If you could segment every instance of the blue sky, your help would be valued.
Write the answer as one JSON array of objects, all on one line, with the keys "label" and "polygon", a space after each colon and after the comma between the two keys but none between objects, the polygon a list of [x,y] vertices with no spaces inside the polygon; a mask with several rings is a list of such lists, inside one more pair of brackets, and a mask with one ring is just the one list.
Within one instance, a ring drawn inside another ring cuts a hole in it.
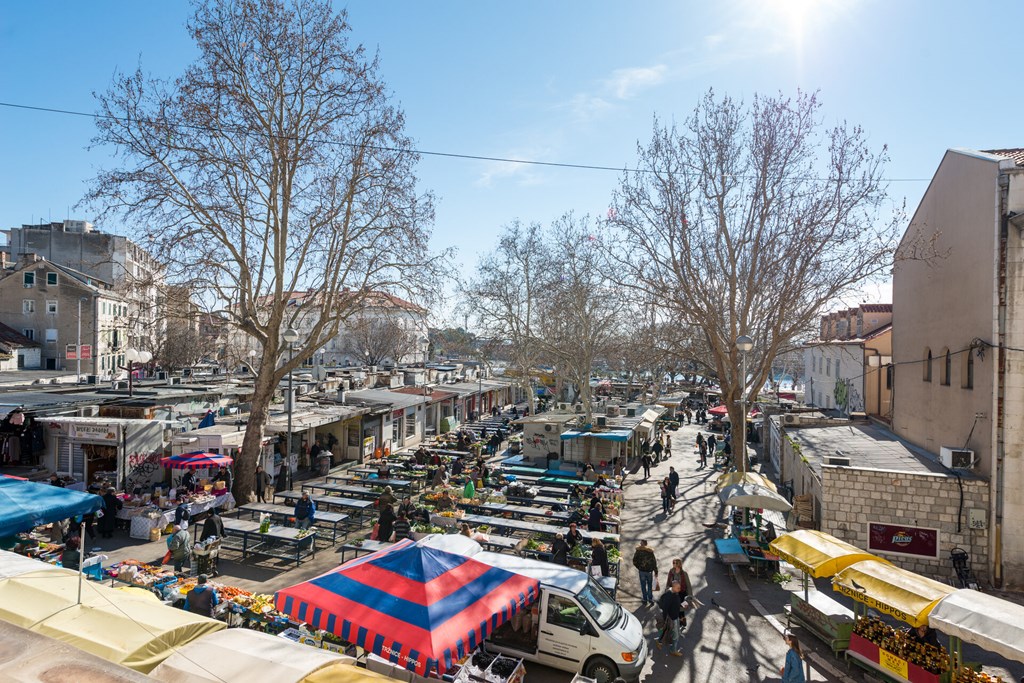
[{"label": "blue sky", "polygon": [[[408,130],[421,150],[617,167],[633,164],[637,140],[647,140],[655,113],[664,120],[684,119],[707,88],[746,99],[755,94],[819,89],[826,124],[845,120],[862,125],[877,145],[888,144],[892,158],[887,175],[895,179],[925,179],[890,184],[894,204],[906,200],[911,214],[946,147],[992,148],[1024,145],[1021,92],[1011,45],[1000,37],[1002,28],[1022,23],[1024,4],[1011,2],[964,3],[929,0],[845,0],[503,2],[399,2],[355,0],[346,4],[357,41],[380,52],[383,76],[407,115]],[[0,102],[94,112],[92,92],[105,89],[116,69],[131,70],[139,63],[153,75],[174,76],[196,55],[182,27],[191,9],[185,2],[11,2],[0,17]],[[459,246],[459,262],[470,268],[502,226],[514,220],[549,222],[566,211],[603,215],[618,174],[424,156],[420,169],[422,187],[439,195],[434,244]],[[67,216],[92,220],[86,211],[73,209],[95,169],[113,163],[106,149],[86,150],[94,128],[91,119],[0,108],[0,228]],[[101,229],[126,233],[124,226],[102,225]]]}]

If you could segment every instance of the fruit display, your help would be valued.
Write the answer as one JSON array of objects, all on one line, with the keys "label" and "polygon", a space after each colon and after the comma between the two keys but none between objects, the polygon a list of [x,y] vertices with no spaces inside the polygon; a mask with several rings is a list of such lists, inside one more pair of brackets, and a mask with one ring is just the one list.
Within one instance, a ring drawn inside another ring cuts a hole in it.
[{"label": "fruit display", "polygon": [[972,669],[968,667],[961,667],[956,673],[952,683],[1008,683],[1000,676],[992,676]]},{"label": "fruit display", "polygon": [[895,629],[876,617],[867,617],[858,620],[854,627],[854,633],[873,643],[883,650],[893,654],[934,674],[941,674],[951,669],[950,657],[946,651],[931,645],[919,643],[909,638],[905,631]]}]

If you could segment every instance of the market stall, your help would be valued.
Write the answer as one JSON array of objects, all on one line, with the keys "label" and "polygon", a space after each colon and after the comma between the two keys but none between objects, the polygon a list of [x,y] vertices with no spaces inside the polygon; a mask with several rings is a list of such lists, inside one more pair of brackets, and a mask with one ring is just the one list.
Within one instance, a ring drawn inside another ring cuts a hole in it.
[{"label": "market stall", "polygon": [[199,491],[192,493],[174,490],[174,499],[169,494],[155,497],[145,493],[142,497],[124,493],[118,496],[123,502],[123,507],[117,511],[117,518],[129,521],[129,537],[144,540],[157,540],[174,522],[176,509],[180,503],[186,503],[192,520],[212,509],[227,510],[232,508],[235,502],[232,494],[226,491],[216,492]]},{"label": "market stall", "polygon": [[317,578],[278,592],[274,601],[280,611],[399,664],[420,675],[432,672],[443,674],[484,640],[495,629],[539,596],[539,586],[536,580],[483,564],[465,556],[457,555],[406,540],[378,552],[350,562]]},{"label": "market stall", "polygon": [[37,526],[60,521],[80,515],[93,514],[103,507],[103,499],[96,495],[40,483],[4,477],[0,477],[0,538],[9,537],[21,532],[26,532]]},{"label": "market stall", "polygon": [[250,683],[298,683],[317,672],[323,672],[326,680],[335,680],[336,667],[353,667],[354,660],[336,653],[311,648],[280,637],[245,629],[228,629],[206,635],[185,645],[166,659],[150,673],[151,677],[163,683],[189,683],[235,681]]},{"label": "market stall", "polygon": [[798,530],[779,537],[769,544],[771,552],[803,572],[803,595],[792,591],[788,616],[789,621],[795,621],[829,645],[836,654],[848,647],[854,624],[854,613],[839,602],[820,592],[809,590],[810,578],[830,577],[849,566],[865,560],[880,560],[874,555],[817,530]]},{"label": "market stall", "polygon": [[[870,608],[915,627],[928,624],[928,615],[939,601],[956,590],[949,586],[878,560],[865,560],[848,566],[833,577],[833,589],[851,598],[866,611]],[[899,683],[943,683],[951,680],[951,662],[948,654],[940,648],[913,642],[904,632],[893,628],[880,619],[858,614],[845,656],[862,667]]]},{"label": "market stall", "polygon": [[226,628],[221,622],[171,608],[145,597],[140,597],[94,582],[80,583],[76,574],[48,567],[0,581],[0,619],[72,645],[110,661],[147,674],[178,647],[207,633]]},{"label": "market stall", "polygon": [[756,472],[752,472],[730,471],[720,475],[716,483],[716,490],[720,491],[728,486],[744,483],[750,483],[765,487],[777,492],[777,487],[768,477]]},{"label": "market stall", "polygon": [[989,677],[962,666],[961,642],[968,642],[1010,660],[1024,663],[1024,607],[995,596],[968,589],[959,589],[939,601],[928,615],[928,622],[931,627],[950,636],[953,662],[959,665],[956,682],[981,683],[994,680]]}]

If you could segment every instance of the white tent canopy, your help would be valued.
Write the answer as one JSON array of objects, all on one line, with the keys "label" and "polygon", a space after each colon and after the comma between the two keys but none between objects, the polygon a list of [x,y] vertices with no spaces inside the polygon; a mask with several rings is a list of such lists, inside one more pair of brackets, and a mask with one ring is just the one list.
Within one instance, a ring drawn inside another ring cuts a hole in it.
[{"label": "white tent canopy", "polygon": [[286,639],[246,629],[237,628],[224,630],[204,636],[180,648],[152,671],[150,676],[164,683],[221,683],[225,681],[244,681],[248,683],[297,683],[316,671],[341,664],[354,664],[354,660],[349,657],[299,644]]},{"label": "white tent canopy", "polygon": [[940,600],[927,618],[930,626],[948,635],[976,645],[983,649],[1000,655],[1008,659],[1024,663],[1024,607],[1003,599],[973,590],[960,589]]}]

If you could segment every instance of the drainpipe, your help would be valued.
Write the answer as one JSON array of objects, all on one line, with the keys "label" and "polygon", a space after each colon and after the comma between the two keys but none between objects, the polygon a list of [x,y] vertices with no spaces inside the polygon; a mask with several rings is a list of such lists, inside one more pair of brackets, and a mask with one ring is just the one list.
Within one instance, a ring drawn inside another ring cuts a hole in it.
[{"label": "drainpipe", "polygon": [[1009,221],[1007,203],[1009,184],[1009,175],[1001,171],[998,178],[999,188],[997,204],[999,223],[997,277],[998,313],[997,323],[998,327],[997,348],[996,436],[995,463],[992,475],[994,535],[992,546],[993,583],[996,588],[1001,588],[1003,583],[1002,568],[1003,479],[1005,456],[1005,408],[1007,317],[1007,241]]}]

